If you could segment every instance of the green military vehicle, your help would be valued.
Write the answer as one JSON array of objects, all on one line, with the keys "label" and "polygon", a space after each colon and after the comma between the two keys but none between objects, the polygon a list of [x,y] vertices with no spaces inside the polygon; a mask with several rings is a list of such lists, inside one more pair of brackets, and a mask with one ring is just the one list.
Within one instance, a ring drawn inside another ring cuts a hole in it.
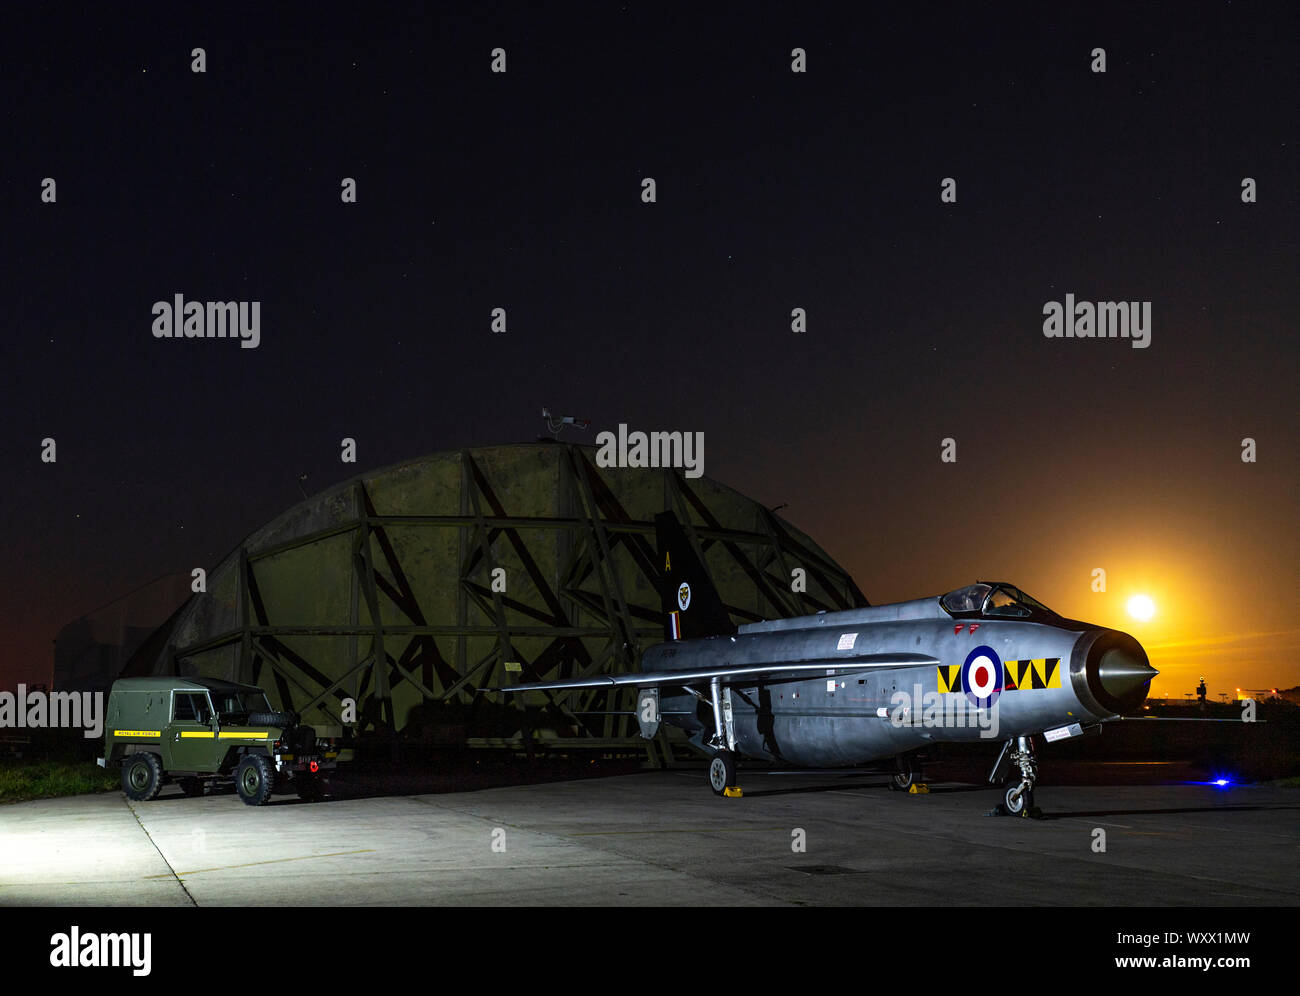
[{"label": "green military vehicle", "polygon": [[202,796],[210,784],[233,779],[239,797],[248,805],[262,805],[287,782],[302,799],[315,800],[325,792],[324,772],[337,766],[338,748],[332,740],[318,740],[312,727],[300,725],[296,714],[273,711],[261,688],[214,679],[154,676],[117,679],[110,692],[105,720],[105,748],[97,763],[107,769],[120,766],[123,792],[134,801],[155,799],[164,783],[177,781],[187,795]]}]

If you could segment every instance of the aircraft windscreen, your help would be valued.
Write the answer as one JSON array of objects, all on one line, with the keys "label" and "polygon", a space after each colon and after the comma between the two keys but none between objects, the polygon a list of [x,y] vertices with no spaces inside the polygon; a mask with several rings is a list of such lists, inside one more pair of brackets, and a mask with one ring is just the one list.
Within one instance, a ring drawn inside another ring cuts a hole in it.
[{"label": "aircraft windscreen", "polygon": [[1021,590],[1010,586],[1002,586],[1007,590],[1014,593],[1017,600],[1022,604],[1027,606],[1036,612],[1040,612],[1049,615],[1055,615],[1055,613],[1045,605]]},{"label": "aircraft windscreen", "polygon": [[1017,599],[1004,588],[999,587],[987,599],[982,613],[987,616],[1018,618],[1029,618],[1032,614],[1029,607],[1021,604]]},{"label": "aircraft windscreen", "polygon": [[983,608],[983,615],[992,617],[1029,619],[1034,618],[1053,617],[1054,613],[1041,603],[1011,585],[1000,585],[988,596]]}]

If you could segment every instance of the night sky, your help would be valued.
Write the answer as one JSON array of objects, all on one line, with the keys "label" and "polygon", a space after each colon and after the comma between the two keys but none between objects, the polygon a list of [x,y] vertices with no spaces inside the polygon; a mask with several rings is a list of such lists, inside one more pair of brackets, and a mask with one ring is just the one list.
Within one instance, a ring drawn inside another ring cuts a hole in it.
[{"label": "night sky", "polygon": [[[1071,13],[1026,6],[817,5],[604,3],[427,9],[222,4],[218,13],[138,5],[27,5],[5,9],[0,116],[4,348],[0,510],[0,685],[47,680],[59,626],[161,574],[213,565],[248,533],[302,497],[363,471],[438,450],[530,440],[545,432],[540,407],[593,419],[581,442],[615,425],[705,433],[705,474],[775,507],[848,568],[873,604],[939,593],[979,578],[1010,580],[1064,614],[1132,631],[1162,671],[1154,694],[1183,694],[1204,673],[1217,691],[1298,684],[1297,377],[1300,18],[1295,4],[1087,4]],[[180,293],[188,299],[261,301],[261,343],[154,338],[152,304]],[[1082,301],[1151,301],[1152,342],[1045,338],[1042,307],[1070,293]],[[1137,592],[1156,600],[1156,618],[1141,624],[1124,610]],[[358,440],[357,464],[339,463],[342,437]],[[490,313],[505,307],[509,331],[492,335]],[[356,178],[357,203],[341,203],[342,178]],[[807,309],[807,332],[791,332],[791,309]],[[57,464],[41,462],[43,438],[57,440]],[[943,178],[956,179],[957,203],[940,202]],[[943,438],[956,439],[957,463],[940,462]],[[642,178],[655,178],[658,202],[642,203]],[[791,72],[793,48],[807,50],[807,73]],[[495,47],[506,49],[507,73],[490,72]],[[191,72],[193,47],[206,49],[206,73]],[[56,203],[41,203],[44,177],[56,180]],[[1106,73],[1090,71],[1095,47],[1106,49]],[[1257,202],[1242,203],[1244,177],[1257,182]],[[1093,569],[1107,571],[1107,592],[1091,591]],[[1257,462],[1242,462],[1244,437],[1256,440]]]}]

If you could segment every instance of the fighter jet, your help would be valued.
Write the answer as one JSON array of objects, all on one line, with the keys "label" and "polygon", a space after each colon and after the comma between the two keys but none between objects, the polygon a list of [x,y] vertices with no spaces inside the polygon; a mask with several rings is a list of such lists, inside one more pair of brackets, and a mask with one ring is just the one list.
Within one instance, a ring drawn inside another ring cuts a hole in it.
[{"label": "fighter jet", "polygon": [[641,672],[520,684],[500,691],[519,692],[634,685],[638,690],[637,714],[642,736],[654,737],[663,721],[682,729],[710,758],[708,781],[716,795],[738,798],[737,767],[740,758],[760,759],[808,769],[855,767],[893,758],[891,787],[906,790],[921,780],[919,757],[932,745],[995,739],[1005,742],[989,781],[1005,785],[1002,805],[1007,815],[1036,816],[1037,738],[1050,742],[1095,732],[1101,723],[1139,711],[1156,674],[1139,642],[1127,633],[1063,618],[1010,583],[979,582],[930,598],[734,626],[681,524],[670,511],[656,516],[666,640],[642,653]]}]

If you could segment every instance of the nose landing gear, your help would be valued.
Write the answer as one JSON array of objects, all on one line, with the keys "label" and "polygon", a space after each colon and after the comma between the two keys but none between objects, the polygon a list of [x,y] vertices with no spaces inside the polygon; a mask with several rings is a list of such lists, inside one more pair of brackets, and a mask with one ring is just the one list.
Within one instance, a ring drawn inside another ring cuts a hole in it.
[{"label": "nose landing gear", "polygon": [[[990,776],[990,782],[1003,781],[1005,788],[1002,802],[997,809],[998,815],[1009,815],[1030,818],[1041,818],[1041,811],[1034,803],[1034,788],[1037,778],[1037,768],[1032,737],[1020,736],[1007,741]],[[1013,765],[1018,769],[1018,775],[1008,773]]]}]

